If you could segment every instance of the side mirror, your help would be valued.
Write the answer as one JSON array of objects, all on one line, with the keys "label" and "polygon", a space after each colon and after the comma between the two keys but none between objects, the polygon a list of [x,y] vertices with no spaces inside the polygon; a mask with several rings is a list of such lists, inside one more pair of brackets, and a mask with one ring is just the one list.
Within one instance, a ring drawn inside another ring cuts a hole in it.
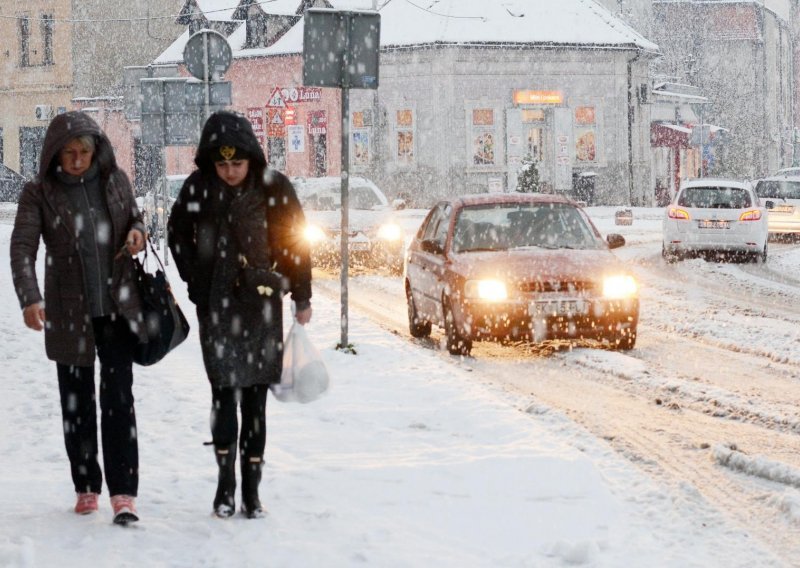
[{"label": "side mirror", "polygon": [[443,254],[443,248],[438,241],[431,239],[426,239],[421,241],[420,246],[421,250],[428,253],[433,254]]},{"label": "side mirror", "polygon": [[608,235],[607,235],[606,239],[609,247],[609,249],[613,249],[621,247],[626,244],[625,238],[620,234],[613,233]]},{"label": "side mirror", "polygon": [[765,207],[769,210],[774,209],[775,206],[774,201],[770,200],[767,200],[765,203]]}]

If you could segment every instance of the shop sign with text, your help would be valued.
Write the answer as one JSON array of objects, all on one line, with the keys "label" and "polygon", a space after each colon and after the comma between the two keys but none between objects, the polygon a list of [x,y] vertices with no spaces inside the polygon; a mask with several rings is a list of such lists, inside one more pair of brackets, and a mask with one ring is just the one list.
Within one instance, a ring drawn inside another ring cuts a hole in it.
[{"label": "shop sign with text", "polygon": [[264,121],[265,109],[258,107],[251,107],[247,109],[247,117],[251,124],[253,129],[253,131],[259,141],[263,144],[265,137]]},{"label": "shop sign with text", "polygon": [[554,104],[558,105],[563,104],[564,99],[562,91],[519,90],[514,90],[513,95],[513,100],[515,105],[537,104]]},{"label": "shop sign with text", "polygon": [[309,135],[327,135],[327,122],[326,111],[310,111],[307,116],[307,131]]}]

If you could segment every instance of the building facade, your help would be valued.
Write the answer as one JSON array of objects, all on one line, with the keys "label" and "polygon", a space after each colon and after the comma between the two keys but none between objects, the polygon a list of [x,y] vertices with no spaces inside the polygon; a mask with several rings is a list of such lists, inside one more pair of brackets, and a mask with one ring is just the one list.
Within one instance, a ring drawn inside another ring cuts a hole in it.
[{"label": "building facade", "polygon": [[174,22],[180,7],[180,1],[136,0],[122,3],[99,0],[30,0],[0,5],[0,36],[7,38],[0,56],[3,71],[0,75],[0,163],[29,179],[37,172],[40,149],[49,119],[58,113],[82,106],[75,98],[107,98],[121,93],[123,65],[148,63],[178,36],[182,28]]}]

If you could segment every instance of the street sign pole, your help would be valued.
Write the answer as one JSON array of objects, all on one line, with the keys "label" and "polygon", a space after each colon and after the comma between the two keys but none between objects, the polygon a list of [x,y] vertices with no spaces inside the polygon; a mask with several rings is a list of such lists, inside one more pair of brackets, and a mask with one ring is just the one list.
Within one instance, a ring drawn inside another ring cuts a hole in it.
[{"label": "street sign pole", "polygon": [[341,273],[341,349],[347,349],[349,344],[348,339],[349,320],[348,315],[349,296],[348,291],[349,259],[349,82],[347,74],[347,70],[349,63],[350,19],[345,19],[346,32],[344,39],[344,47],[342,61],[341,117],[341,253],[342,264]]}]

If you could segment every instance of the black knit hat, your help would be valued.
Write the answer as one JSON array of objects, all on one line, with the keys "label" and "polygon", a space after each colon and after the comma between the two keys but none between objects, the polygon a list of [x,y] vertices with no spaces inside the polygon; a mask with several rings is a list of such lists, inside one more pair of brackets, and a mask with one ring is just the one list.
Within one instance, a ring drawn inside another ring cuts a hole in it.
[{"label": "black knit hat", "polygon": [[211,149],[210,157],[214,162],[236,160],[242,160],[249,159],[250,155],[245,149],[239,146],[231,145],[222,145]]},{"label": "black knit hat", "polygon": [[205,123],[198,148],[195,157],[195,163],[202,171],[213,172],[213,162],[236,159],[249,159],[253,169],[258,172],[262,172],[266,166],[266,160],[260,143],[254,133],[249,121],[244,116],[228,111],[219,111],[212,114]]}]

